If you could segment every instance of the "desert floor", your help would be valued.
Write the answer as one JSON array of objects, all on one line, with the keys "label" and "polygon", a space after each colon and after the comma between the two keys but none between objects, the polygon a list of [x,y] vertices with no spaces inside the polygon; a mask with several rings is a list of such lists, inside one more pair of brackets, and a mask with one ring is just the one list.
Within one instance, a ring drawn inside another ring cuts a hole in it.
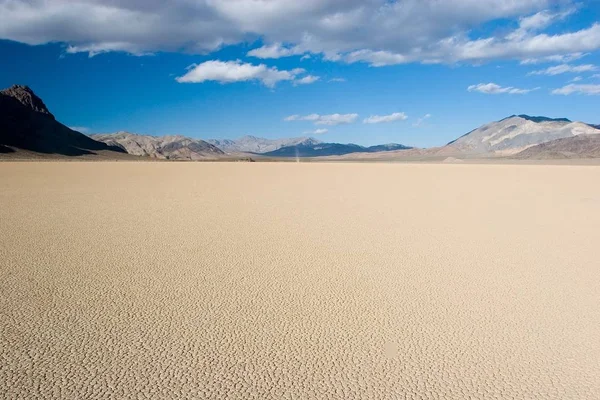
[{"label": "desert floor", "polygon": [[257,163],[4,163],[0,164],[0,397],[8,399],[236,398],[241,399],[375,398],[388,399],[600,399],[600,166]]}]

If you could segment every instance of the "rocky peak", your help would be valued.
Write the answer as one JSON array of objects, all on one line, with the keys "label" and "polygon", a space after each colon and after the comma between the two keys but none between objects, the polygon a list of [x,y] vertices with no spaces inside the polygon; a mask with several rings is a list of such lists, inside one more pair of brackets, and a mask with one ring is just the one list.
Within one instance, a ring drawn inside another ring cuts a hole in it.
[{"label": "rocky peak", "polygon": [[18,101],[25,106],[36,112],[47,115],[54,119],[54,116],[50,113],[48,109],[44,103],[28,86],[18,85],[14,85],[9,88],[0,91],[1,94],[12,98]]}]

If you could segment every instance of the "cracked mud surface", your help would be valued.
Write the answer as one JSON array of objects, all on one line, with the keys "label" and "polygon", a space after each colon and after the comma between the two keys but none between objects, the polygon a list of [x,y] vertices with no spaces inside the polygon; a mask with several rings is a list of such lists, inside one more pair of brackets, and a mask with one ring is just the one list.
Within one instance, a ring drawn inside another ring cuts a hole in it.
[{"label": "cracked mud surface", "polygon": [[0,399],[172,399],[176,398],[285,399],[405,399],[600,399],[600,167],[488,165],[140,163],[55,163],[0,163]]}]

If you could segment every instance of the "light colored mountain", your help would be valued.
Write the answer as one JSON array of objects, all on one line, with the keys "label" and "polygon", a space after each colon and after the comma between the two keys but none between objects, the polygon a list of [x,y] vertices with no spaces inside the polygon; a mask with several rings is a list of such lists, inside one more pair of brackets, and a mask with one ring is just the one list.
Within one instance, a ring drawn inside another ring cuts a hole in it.
[{"label": "light colored mountain", "polygon": [[206,141],[227,153],[245,152],[250,153],[268,153],[279,149],[285,147],[300,145],[312,145],[322,143],[315,139],[308,137],[287,138],[277,139],[267,139],[247,135],[234,140],[224,139],[210,139]]},{"label": "light colored mountain", "polygon": [[532,146],[558,139],[571,137],[583,134],[600,134],[600,130],[581,122],[573,122],[567,119],[554,119],[543,117],[533,117],[525,115],[507,117],[502,120],[484,125],[451,142],[447,146],[466,154],[475,154],[494,153],[500,155],[508,155],[517,153]]},{"label": "light colored mountain", "polygon": [[159,136],[142,135],[126,132],[119,132],[111,134],[99,134],[89,135],[94,139],[110,145],[121,147],[130,154],[142,156],[147,156],[160,159],[183,160],[191,160],[214,159],[224,156],[224,152],[215,146],[202,140],[194,139],[179,135]]},{"label": "light colored mountain", "polygon": [[600,135],[579,135],[572,137],[559,139],[555,140],[531,147],[513,156],[519,159],[562,159],[585,158],[600,158]]}]

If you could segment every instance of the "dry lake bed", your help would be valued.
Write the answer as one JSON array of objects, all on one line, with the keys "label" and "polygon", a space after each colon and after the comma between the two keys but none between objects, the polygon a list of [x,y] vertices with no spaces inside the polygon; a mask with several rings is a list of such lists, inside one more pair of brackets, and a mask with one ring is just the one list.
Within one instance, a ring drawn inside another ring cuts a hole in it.
[{"label": "dry lake bed", "polygon": [[600,399],[600,166],[392,164],[234,163],[57,162],[0,164],[0,397],[8,399],[367,399]]}]

